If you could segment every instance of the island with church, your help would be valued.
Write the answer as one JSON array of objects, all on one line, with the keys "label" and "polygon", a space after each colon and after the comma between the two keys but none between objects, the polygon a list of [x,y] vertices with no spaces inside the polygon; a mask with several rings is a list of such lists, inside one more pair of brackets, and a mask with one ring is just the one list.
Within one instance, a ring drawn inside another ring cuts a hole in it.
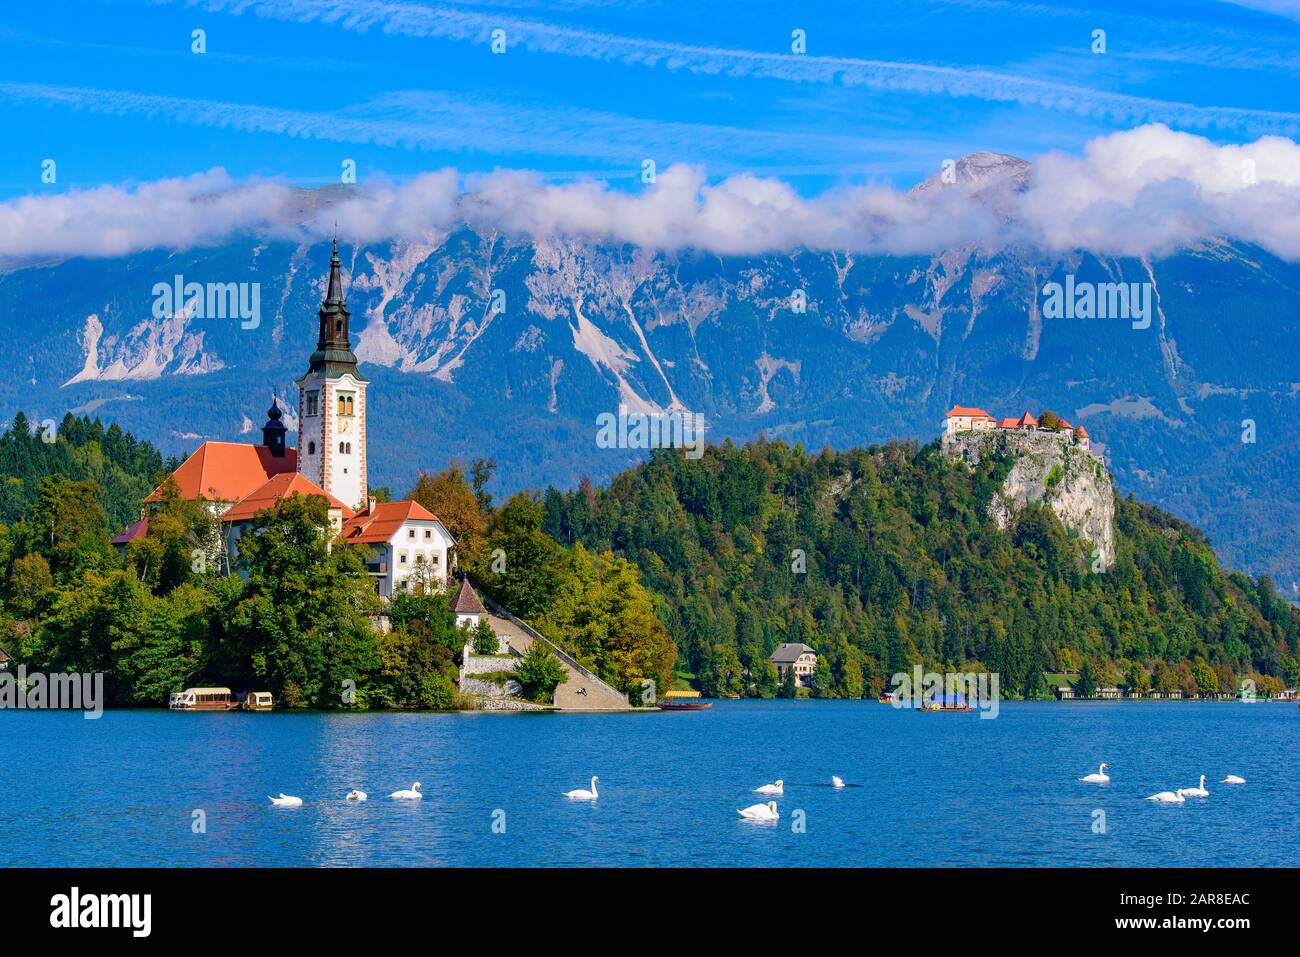
[{"label": "island with church", "polygon": [[[365,618],[383,642],[395,623],[428,632],[431,626],[412,611],[431,602],[454,627],[449,650],[455,666],[455,695],[424,696],[424,702],[487,710],[546,710],[622,711],[638,708],[654,681],[638,680],[630,691],[618,689],[501,605],[484,601],[458,562],[458,543],[440,517],[416,499],[379,501],[370,491],[367,461],[368,379],[360,373],[352,344],[337,239],[333,243],[325,295],[318,313],[318,338],[304,374],[298,380],[298,447],[290,446],[282,409],[273,397],[258,444],[205,440],[142,501],[139,518],[110,541],[123,559],[149,543],[151,532],[173,520],[182,502],[200,519],[192,551],[199,566],[248,581],[259,572],[278,519],[310,507],[321,525],[322,565],[303,568],[311,582],[315,570],[324,584],[336,550],[348,551],[360,563],[373,596]],[[292,705],[328,703],[302,692],[302,682],[291,678],[274,694],[256,691],[250,703],[245,694],[226,686],[195,686],[168,692],[168,705],[183,710],[258,708],[270,698]],[[339,688],[354,688],[358,677],[350,677]]]}]

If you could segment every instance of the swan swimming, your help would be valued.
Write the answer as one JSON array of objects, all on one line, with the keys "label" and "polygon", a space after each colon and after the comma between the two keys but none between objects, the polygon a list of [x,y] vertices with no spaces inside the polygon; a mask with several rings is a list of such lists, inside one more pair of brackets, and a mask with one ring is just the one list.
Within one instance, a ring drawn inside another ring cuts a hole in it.
[{"label": "swan swimming", "polygon": [[1179,789],[1178,793],[1185,796],[1200,797],[1208,797],[1210,792],[1204,788],[1206,777],[1203,773],[1200,777],[1200,781],[1197,787]]},{"label": "swan swimming", "polygon": [[1236,775],[1228,775],[1219,783],[1230,784],[1245,784],[1246,780],[1243,778]]},{"label": "swan swimming", "polygon": [[1185,799],[1181,791],[1177,792],[1164,791],[1147,797],[1146,800],[1153,801],[1159,803],[1185,803]]},{"label": "swan swimming", "polygon": [[754,789],[754,793],[775,794],[783,794],[783,780],[779,779],[772,784],[766,784]]},{"label": "swan swimming", "polygon": [[738,813],[742,819],[760,821],[775,821],[779,819],[776,802],[770,801],[765,804],[756,804],[744,809],[737,809]]},{"label": "swan swimming", "polygon": [[597,783],[600,779],[596,776],[592,776],[590,790],[582,789],[577,789],[565,792],[564,797],[576,800],[595,800],[598,798]]},{"label": "swan swimming", "polygon": [[353,789],[346,794],[346,799],[350,801],[367,801],[368,796],[365,792],[357,789]]},{"label": "swan swimming", "polygon": [[421,787],[423,786],[418,781],[413,783],[411,789],[398,790],[390,794],[390,798],[409,800],[422,800]]},{"label": "swan swimming", "polygon": [[273,805],[277,807],[300,807],[304,803],[300,797],[290,796],[281,792],[279,797],[272,797],[268,796]]},{"label": "swan swimming", "polygon": [[843,788],[845,785],[843,779],[838,776],[832,775],[832,786],[836,788]]},{"label": "swan swimming", "polygon": [[1104,784],[1110,782],[1110,777],[1104,773],[1109,764],[1101,763],[1098,772],[1089,774],[1079,779],[1082,782]]}]

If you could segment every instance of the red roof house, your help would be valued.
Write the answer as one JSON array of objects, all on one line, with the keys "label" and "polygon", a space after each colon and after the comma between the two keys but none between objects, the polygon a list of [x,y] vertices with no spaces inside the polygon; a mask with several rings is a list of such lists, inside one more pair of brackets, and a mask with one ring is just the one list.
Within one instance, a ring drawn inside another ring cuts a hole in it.
[{"label": "red roof house", "polygon": [[351,517],[343,525],[341,539],[344,543],[364,546],[366,567],[374,579],[377,593],[386,598],[402,590],[442,589],[452,571],[455,542],[438,517],[416,501],[376,503],[372,499],[367,510]]},{"label": "red roof house", "polygon": [[350,543],[370,543],[389,542],[401,527],[408,521],[441,521],[418,502],[408,500],[395,502],[374,503],[365,511],[355,514],[344,524],[343,539]]},{"label": "red roof house", "polygon": [[131,542],[146,535],[148,531],[149,519],[147,515],[136,522],[126,527],[123,532],[113,538],[110,543],[122,550]]}]

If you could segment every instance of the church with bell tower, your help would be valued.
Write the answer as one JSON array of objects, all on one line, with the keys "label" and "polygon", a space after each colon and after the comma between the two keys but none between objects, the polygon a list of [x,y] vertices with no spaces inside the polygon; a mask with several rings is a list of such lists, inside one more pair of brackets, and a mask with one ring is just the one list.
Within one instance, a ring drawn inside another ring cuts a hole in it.
[{"label": "church with bell tower", "polygon": [[148,535],[150,518],[172,489],[183,498],[202,502],[221,522],[225,533],[211,546],[220,568],[238,571],[239,538],[257,527],[277,504],[293,496],[324,497],[332,543],[358,548],[377,595],[387,600],[400,591],[442,590],[453,580],[456,542],[438,518],[414,500],[379,502],[369,496],[367,461],[368,380],[361,374],[350,342],[349,314],[344,296],[336,235],[333,244],[325,295],[318,312],[318,337],[305,374],[295,382],[299,391],[298,446],[290,447],[280,405],[273,398],[259,444],[205,440],[143,503],[140,518],[111,541],[124,552],[137,539]]},{"label": "church with bell tower", "polygon": [[343,294],[336,237],[334,242],[325,297],[318,314],[319,322],[318,340],[305,375],[296,382],[299,392],[299,432],[297,471],[327,493],[355,509],[365,509],[368,497],[366,457],[367,379],[358,372],[356,357],[351,348],[348,311]]}]

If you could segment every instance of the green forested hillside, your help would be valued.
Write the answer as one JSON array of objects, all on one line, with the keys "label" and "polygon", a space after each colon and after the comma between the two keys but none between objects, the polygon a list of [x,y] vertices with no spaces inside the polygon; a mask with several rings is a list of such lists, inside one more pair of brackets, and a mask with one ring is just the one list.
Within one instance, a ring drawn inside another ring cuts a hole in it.
[{"label": "green forested hillside", "polygon": [[0,524],[11,525],[28,514],[36,502],[41,484],[47,477],[56,476],[72,481],[94,480],[97,497],[113,529],[138,518],[141,499],[154,488],[164,468],[163,456],[148,442],[140,441],[114,423],[106,428],[99,420],[67,414],[54,430],[40,426],[19,412],[0,438]]},{"label": "green forested hillside", "polygon": [[1157,509],[1130,500],[1117,502],[1117,561],[1106,573],[1093,574],[1080,544],[1046,507],[1030,508],[1005,532],[987,518],[986,507],[1010,467],[1007,459],[987,459],[974,471],[941,457],[935,445],[898,444],[813,455],[781,443],[760,441],[744,446],[710,447],[698,462],[666,451],[614,479],[607,488],[546,492],[544,529],[554,538],[636,561],[658,604],[658,614],[706,692],[771,694],[776,680],[766,657],[777,642],[807,642],[823,656],[813,693],[856,697],[882,688],[892,674],[919,662],[937,669],[999,671],[1004,695],[1043,694],[1043,673],[1083,669],[1101,682],[1228,692],[1249,675],[1265,689],[1296,681],[1300,612],[1276,596],[1270,582],[1225,572],[1200,532]]}]

